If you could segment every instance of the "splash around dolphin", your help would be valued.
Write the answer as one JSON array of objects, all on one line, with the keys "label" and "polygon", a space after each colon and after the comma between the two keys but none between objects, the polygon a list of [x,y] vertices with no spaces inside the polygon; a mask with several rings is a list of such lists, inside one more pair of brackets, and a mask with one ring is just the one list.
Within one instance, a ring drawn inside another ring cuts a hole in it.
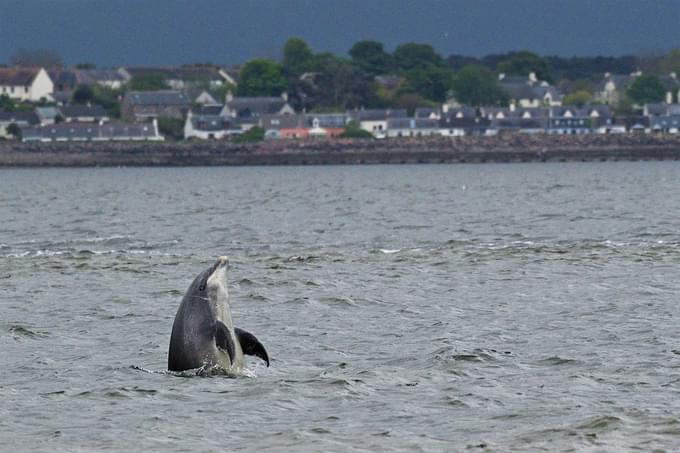
[{"label": "splash around dolphin", "polygon": [[173,371],[184,371],[199,368],[209,368],[218,367],[232,373],[238,373],[245,368],[245,354],[260,357],[269,367],[269,356],[263,345],[253,334],[233,326],[227,286],[228,258],[223,256],[213,265],[199,274],[189,287],[179,307],[173,324],[168,355],[168,370]]}]

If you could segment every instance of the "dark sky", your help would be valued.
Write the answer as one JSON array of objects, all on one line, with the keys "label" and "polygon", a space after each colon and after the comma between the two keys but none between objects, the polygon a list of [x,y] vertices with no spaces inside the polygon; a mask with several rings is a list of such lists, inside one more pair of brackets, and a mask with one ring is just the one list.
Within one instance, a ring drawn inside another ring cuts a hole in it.
[{"label": "dark sky", "polygon": [[479,56],[513,50],[528,49],[542,54],[573,55],[611,55],[656,53],[680,46],[680,0],[192,0],[0,0],[0,63],[7,62],[17,49],[47,48],[58,50],[69,65],[85,61],[104,66],[130,65],[159,65],[209,61],[222,64],[234,64],[255,57],[279,58],[283,44],[291,36],[303,37],[314,50],[345,54],[354,42],[367,38],[381,40],[390,51],[399,43],[413,41],[430,43],[445,56],[454,53]]}]

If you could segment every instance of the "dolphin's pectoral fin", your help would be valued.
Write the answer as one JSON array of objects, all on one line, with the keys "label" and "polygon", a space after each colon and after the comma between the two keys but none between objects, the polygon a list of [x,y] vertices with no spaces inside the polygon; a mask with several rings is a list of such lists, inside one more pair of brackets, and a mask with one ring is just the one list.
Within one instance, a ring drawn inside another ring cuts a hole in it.
[{"label": "dolphin's pectoral fin", "polygon": [[217,346],[222,349],[227,351],[229,357],[232,364],[234,363],[235,351],[235,346],[231,335],[226,325],[220,321],[215,321],[215,342]]},{"label": "dolphin's pectoral fin", "polygon": [[244,330],[237,328],[235,328],[236,337],[240,344],[244,354],[260,357],[265,362],[269,368],[269,358],[266,350],[259,340],[252,334]]}]

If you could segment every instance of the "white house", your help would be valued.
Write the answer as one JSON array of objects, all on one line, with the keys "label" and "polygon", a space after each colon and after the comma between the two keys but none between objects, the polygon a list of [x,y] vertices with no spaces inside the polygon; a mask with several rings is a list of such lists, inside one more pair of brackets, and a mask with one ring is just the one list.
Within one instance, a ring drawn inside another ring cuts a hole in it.
[{"label": "white house", "polygon": [[348,113],[352,121],[354,121],[359,124],[360,128],[370,133],[377,138],[383,138],[387,137],[388,123],[388,119],[403,119],[408,118],[406,109],[390,109],[384,110],[380,109],[372,110],[366,110],[362,109],[349,112]]},{"label": "white house", "polygon": [[24,101],[29,101],[36,102],[42,99],[50,99],[51,95],[54,91],[54,85],[46,70],[42,68],[0,68],[0,95],[6,95],[13,99]]}]

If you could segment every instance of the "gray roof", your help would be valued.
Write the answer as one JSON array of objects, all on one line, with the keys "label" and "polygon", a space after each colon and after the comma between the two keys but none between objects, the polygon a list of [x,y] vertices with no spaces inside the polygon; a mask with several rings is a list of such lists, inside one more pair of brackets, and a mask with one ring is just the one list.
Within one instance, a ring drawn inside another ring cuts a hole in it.
[{"label": "gray roof", "polygon": [[112,140],[128,139],[139,140],[157,138],[154,126],[149,123],[106,123],[102,125],[94,123],[61,123],[52,125],[37,127],[30,127],[22,129],[22,136],[24,141],[48,140],[57,141]]},{"label": "gray roof", "polygon": [[79,84],[92,85],[101,82],[125,82],[125,79],[122,74],[115,70],[101,69],[88,69],[86,70],[76,70],[75,72]]},{"label": "gray roof", "polygon": [[433,114],[438,115],[441,113],[439,109],[432,108],[426,107],[419,107],[421,108],[416,108],[415,111],[414,116],[417,118],[426,118]]},{"label": "gray roof", "polygon": [[666,116],[662,116],[656,117],[650,119],[650,124],[653,129],[669,129],[671,128],[680,129],[680,115],[670,115]]},{"label": "gray roof", "polygon": [[357,121],[384,121],[390,118],[406,118],[408,117],[406,109],[369,109],[365,110],[356,110],[349,112],[350,116]]},{"label": "gray roof", "polygon": [[439,120],[426,118],[391,118],[387,120],[387,129],[428,129],[439,128]]},{"label": "gray roof", "polygon": [[49,107],[36,107],[35,111],[37,115],[39,118],[48,119],[54,119],[58,114],[59,116],[59,110],[55,107],[47,106]]},{"label": "gray roof", "polygon": [[273,130],[302,128],[306,127],[305,116],[304,114],[297,114],[293,115],[263,115],[261,118],[261,126],[266,130]]},{"label": "gray roof", "polygon": [[18,125],[30,125],[39,124],[39,119],[37,115],[34,111],[24,112],[12,112],[0,111],[0,123],[10,124],[15,123]]},{"label": "gray roof", "polygon": [[162,105],[170,105],[184,107],[188,107],[190,103],[185,93],[181,91],[171,90],[163,90],[159,91],[133,91],[126,93],[125,99],[133,105],[145,105],[149,106]]},{"label": "gray roof", "polygon": [[64,118],[81,118],[86,117],[99,118],[103,118],[108,116],[105,110],[102,106],[98,105],[84,105],[72,104],[74,105],[63,106],[59,108],[61,113]]},{"label": "gray roof", "polygon": [[218,116],[220,115],[224,107],[223,105],[217,104],[212,105],[207,105],[197,106],[191,109],[192,115],[199,115]]},{"label": "gray roof", "polygon": [[212,65],[188,65],[177,67],[125,67],[125,70],[132,76],[146,76],[153,75],[160,76],[166,79],[174,80],[193,81],[223,81],[224,79],[219,73],[220,68]]},{"label": "gray roof", "polygon": [[286,106],[287,102],[282,97],[236,97],[231,100],[226,102],[226,104],[230,111],[236,112],[236,116],[243,117],[259,116],[269,114],[275,114],[281,111]]},{"label": "gray roof", "polygon": [[529,119],[518,117],[511,118],[495,119],[491,121],[493,127],[499,129],[546,129],[548,122],[548,118],[529,118]]},{"label": "gray roof", "polygon": [[79,83],[75,72],[71,70],[66,70],[60,69],[58,70],[52,70],[48,71],[48,74],[55,85],[75,86]]},{"label": "gray roof", "polygon": [[662,76],[658,78],[666,90],[671,91],[676,90],[680,88],[680,82],[677,78],[666,75],[667,76]]},{"label": "gray roof", "polygon": [[464,117],[446,116],[448,117],[443,117],[439,120],[439,124],[440,128],[448,129],[449,128],[457,128],[470,129],[487,128],[491,126],[491,121],[486,118]]},{"label": "gray roof", "polygon": [[463,107],[449,108],[446,113],[443,113],[442,116],[453,117],[457,117],[460,113],[463,117],[474,118],[477,113],[475,108],[468,106],[461,106]]},{"label": "gray roof", "polygon": [[234,129],[238,129],[234,122],[227,118],[219,116],[209,115],[203,115],[201,116],[196,116],[191,118],[192,127],[196,130],[207,131],[220,131]]},{"label": "gray roof", "polygon": [[344,128],[349,120],[348,116],[344,114],[305,114],[307,125],[311,127],[316,118],[319,122],[319,127],[324,128]]},{"label": "gray roof", "polygon": [[0,68],[0,85],[11,86],[24,86],[31,85],[41,68]]}]

